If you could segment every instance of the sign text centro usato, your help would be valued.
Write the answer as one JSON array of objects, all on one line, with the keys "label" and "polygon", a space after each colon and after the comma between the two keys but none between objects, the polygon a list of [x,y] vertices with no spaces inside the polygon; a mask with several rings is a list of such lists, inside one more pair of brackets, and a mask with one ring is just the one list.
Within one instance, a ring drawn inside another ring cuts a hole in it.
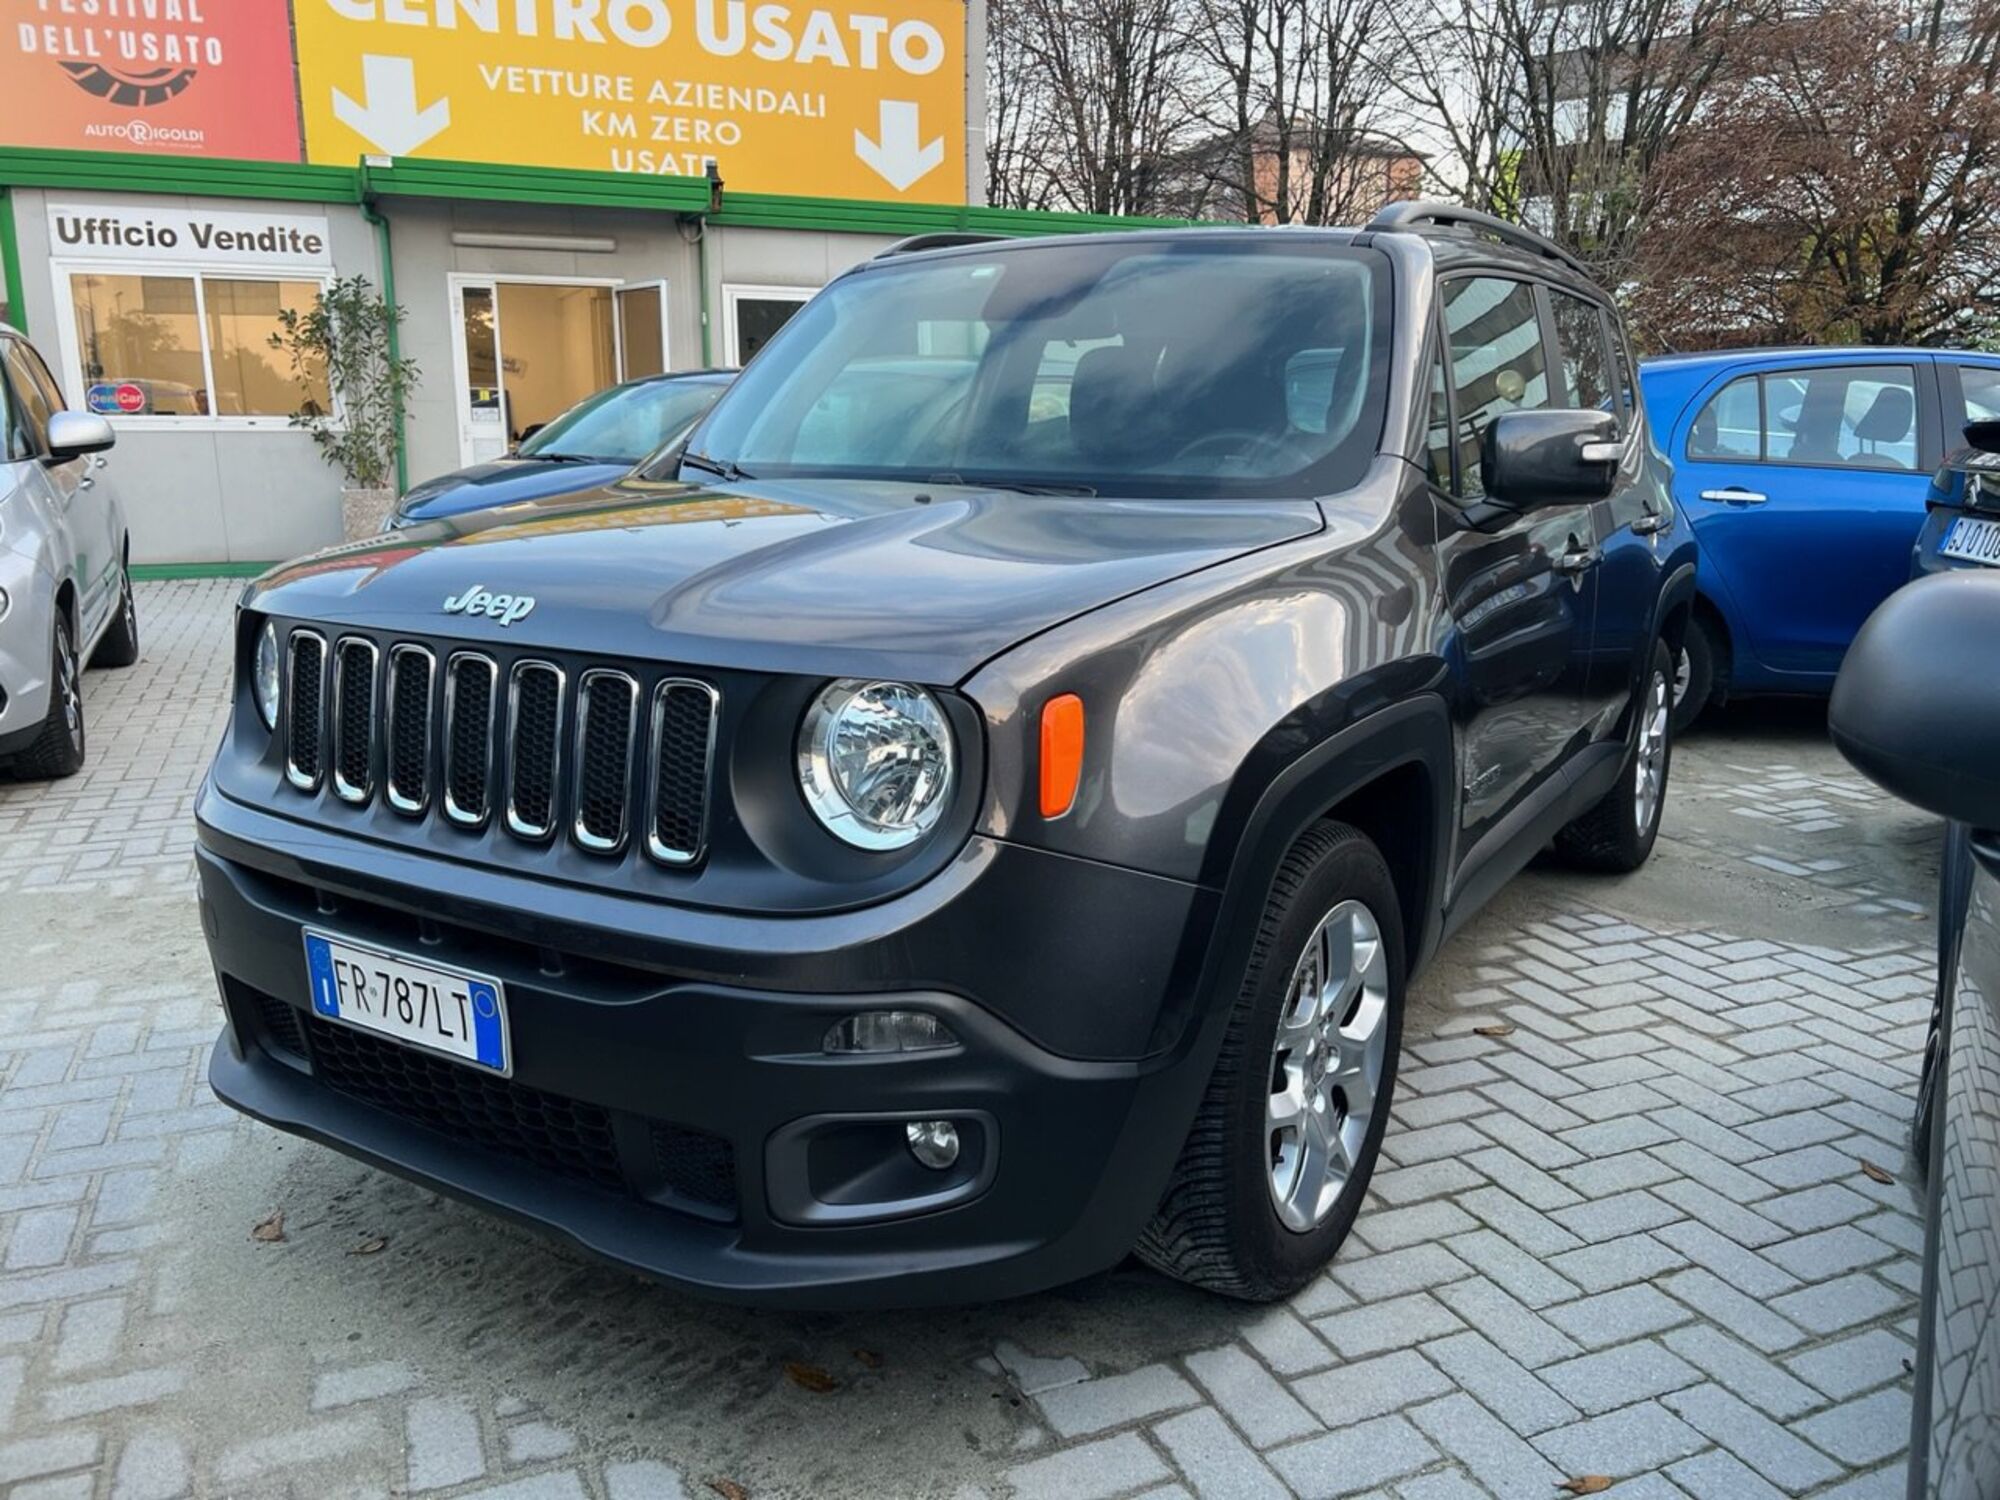
[{"label": "sign text centro usato", "polygon": [[114,207],[98,205],[52,205],[48,214],[51,254],[58,259],[117,260],[279,267],[320,267],[332,265],[327,219],[317,216],[194,210],[130,203]]}]

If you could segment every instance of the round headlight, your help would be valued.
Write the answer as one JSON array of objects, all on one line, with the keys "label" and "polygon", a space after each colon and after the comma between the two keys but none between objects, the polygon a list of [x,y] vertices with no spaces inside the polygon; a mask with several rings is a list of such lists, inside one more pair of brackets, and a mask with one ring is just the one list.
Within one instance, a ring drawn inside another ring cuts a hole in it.
[{"label": "round headlight", "polygon": [[280,657],[274,625],[267,621],[260,635],[256,649],[253,668],[253,698],[260,717],[269,730],[275,730],[278,718],[280,686]]},{"label": "round headlight", "polygon": [[830,684],[814,702],[802,725],[798,747],[798,775],[807,804],[827,829],[849,844],[868,850],[892,850],[910,845],[934,827],[945,809],[955,772],[951,731],[941,706],[925,689],[904,683],[842,680]]}]

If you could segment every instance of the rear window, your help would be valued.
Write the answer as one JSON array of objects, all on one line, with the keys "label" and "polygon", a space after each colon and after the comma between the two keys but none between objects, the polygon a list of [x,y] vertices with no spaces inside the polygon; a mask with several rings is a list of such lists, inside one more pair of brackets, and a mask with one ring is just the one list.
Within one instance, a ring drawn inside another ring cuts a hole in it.
[{"label": "rear window", "polygon": [[1739,377],[1718,391],[1700,410],[1689,433],[1685,454],[1689,459],[1907,471],[1918,469],[1916,373],[1907,365],[1825,366]]}]

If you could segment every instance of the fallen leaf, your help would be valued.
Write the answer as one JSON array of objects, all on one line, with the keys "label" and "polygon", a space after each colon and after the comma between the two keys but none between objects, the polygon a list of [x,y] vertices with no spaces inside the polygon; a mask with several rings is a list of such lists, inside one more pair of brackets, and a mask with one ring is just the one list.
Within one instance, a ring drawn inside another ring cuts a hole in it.
[{"label": "fallen leaf", "polygon": [[347,1252],[348,1256],[371,1256],[380,1252],[385,1248],[388,1242],[387,1238],[383,1236],[374,1236],[365,1240]]},{"label": "fallen leaf", "polygon": [[728,1478],[712,1478],[707,1481],[707,1486],[724,1500],[750,1500],[750,1493],[744,1486]]},{"label": "fallen leaf", "polygon": [[284,1223],[285,1215],[283,1210],[277,1210],[254,1225],[251,1231],[251,1239],[263,1243],[285,1242]]},{"label": "fallen leaf", "polygon": [[838,1382],[825,1369],[797,1362],[785,1362],[784,1371],[793,1383],[808,1391],[816,1393],[827,1393],[837,1388]]},{"label": "fallen leaf", "polygon": [[1860,1159],[1859,1164],[1864,1175],[1878,1184],[1889,1185],[1894,1182],[1894,1177],[1888,1170],[1866,1159]]},{"label": "fallen leaf", "polygon": [[1509,1036],[1516,1030],[1512,1024],[1500,1023],[1475,1027],[1474,1034],[1482,1037],[1497,1038]]},{"label": "fallen leaf", "polygon": [[865,1367],[871,1370],[880,1369],[884,1362],[883,1356],[878,1352],[866,1349],[857,1349],[853,1351],[855,1359]]},{"label": "fallen leaf", "polygon": [[1612,1487],[1613,1480],[1606,1475],[1592,1474],[1575,1477],[1558,1484],[1557,1488],[1573,1495],[1586,1495],[1603,1493]]}]

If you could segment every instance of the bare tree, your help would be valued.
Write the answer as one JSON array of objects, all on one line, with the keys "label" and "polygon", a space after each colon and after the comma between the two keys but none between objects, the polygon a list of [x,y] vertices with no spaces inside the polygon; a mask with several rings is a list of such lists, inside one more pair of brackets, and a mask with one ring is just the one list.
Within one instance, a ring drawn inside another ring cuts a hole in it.
[{"label": "bare tree", "polygon": [[1634,303],[1656,342],[1669,346],[1769,341],[1978,342],[2000,338],[2000,9],[1987,2],[1955,7],[1936,0],[1832,0],[1807,22],[1771,29],[1716,92],[1709,113],[1662,159]]}]

